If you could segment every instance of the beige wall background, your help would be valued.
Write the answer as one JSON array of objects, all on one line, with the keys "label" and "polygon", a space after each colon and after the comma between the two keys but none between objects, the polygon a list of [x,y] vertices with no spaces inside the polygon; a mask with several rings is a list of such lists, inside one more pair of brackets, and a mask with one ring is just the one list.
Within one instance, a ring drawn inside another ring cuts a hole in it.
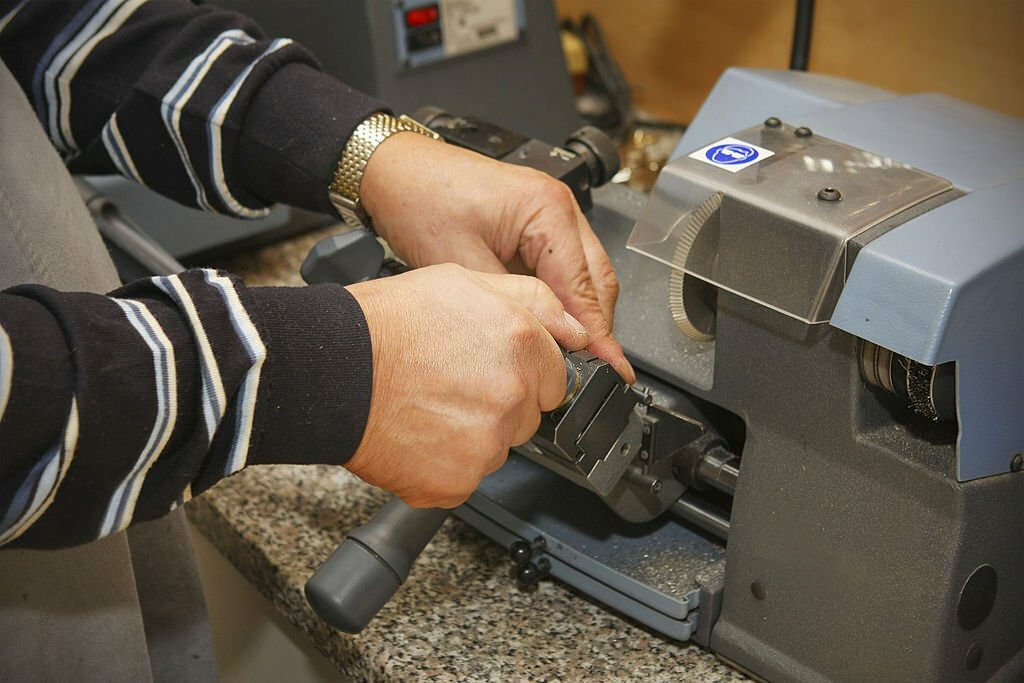
[{"label": "beige wall background", "polygon": [[[1024,0],[816,0],[809,70],[864,82],[903,93],[940,92],[1024,119]],[[612,51],[634,91],[635,104],[657,118],[688,123],[723,70],[730,66],[788,68],[795,13],[795,0],[555,0],[559,16],[575,19],[587,12],[599,20]]]}]

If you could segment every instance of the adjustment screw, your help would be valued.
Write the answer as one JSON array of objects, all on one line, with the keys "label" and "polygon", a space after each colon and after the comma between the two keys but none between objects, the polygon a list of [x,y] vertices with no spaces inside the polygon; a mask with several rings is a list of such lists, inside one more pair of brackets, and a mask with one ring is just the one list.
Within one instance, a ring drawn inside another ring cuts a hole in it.
[{"label": "adjustment screw", "polygon": [[1012,459],[1010,465],[1010,471],[1015,473],[1024,470],[1024,454],[1018,452]]},{"label": "adjustment screw", "polygon": [[831,202],[838,201],[841,199],[841,194],[839,190],[833,187],[824,187],[816,194],[819,200]]},{"label": "adjustment screw", "polygon": [[781,127],[782,123],[780,119],[776,117],[768,117],[764,122],[764,126],[771,128],[777,128]]},{"label": "adjustment screw", "polygon": [[657,495],[661,491],[662,487],[662,480],[655,480],[651,485],[650,489],[653,494]]},{"label": "adjustment screw", "polygon": [[798,137],[809,137],[813,135],[812,129],[802,126],[794,129],[794,134]]},{"label": "adjustment screw", "polygon": [[644,450],[641,450],[639,454],[639,459],[642,461],[646,461],[649,459],[649,455],[648,451]]}]

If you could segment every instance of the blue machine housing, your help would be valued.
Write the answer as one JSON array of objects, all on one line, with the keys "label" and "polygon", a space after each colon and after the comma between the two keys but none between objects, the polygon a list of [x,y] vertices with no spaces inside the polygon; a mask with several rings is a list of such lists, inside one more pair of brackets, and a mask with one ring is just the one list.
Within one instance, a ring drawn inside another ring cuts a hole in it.
[{"label": "blue machine housing", "polygon": [[1024,452],[1024,154],[1024,122],[941,95],[927,94],[905,96],[837,78],[811,74],[757,69],[730,69],[722,76],[677,147],[675,156],[685,155],[717,139],[762,122],[765,110],[792,124],[810,127],[815,133],[903,162],[949,180],[964,196],[914,218],[869,243],[857,256],[829,324],[927,365],[956,361],[959,432],[957,447],[957,477],[961,482],[1007,472],[1015,454]]},{"label": "blue machine housing", "polygon": [[[736,487],[726,501],[696,487],[679,500],[693,504],[638,526],[617,518],[597,497],[527,460],[515,458],[485,481],[457,515],[502,544],[523,540],[543,556],[553,576],[671,638],[691,639],[750,672],[769,680],[1019,680],[1024,667],[1023,601],[1024,473],[1012,473],[1015,455],[1024,451],[1024,309],[1024,123],[939,95],[904,96],[842,80],[804,73],[733,69],[722,76],[647,198],[615,185],[596,189],[590,219],[621,280],[615,331],[656,402],[708,425],[740,458]],[[864,366],[866,341],[930,367],[955,362],[957,421],[929,422],[896,397],[872,386]],[[715,324],[707,340],[681,326],[673,297],[696,291],[693,321],[710,310]],[[703,298],[693,279],[714,285],[714,307]],[[821,195],[824,182],[844,191],[839,204]],[[722,518],[709,535],[704,521],[714,512]],[[731,147],[722,160],[709,151]]]}]

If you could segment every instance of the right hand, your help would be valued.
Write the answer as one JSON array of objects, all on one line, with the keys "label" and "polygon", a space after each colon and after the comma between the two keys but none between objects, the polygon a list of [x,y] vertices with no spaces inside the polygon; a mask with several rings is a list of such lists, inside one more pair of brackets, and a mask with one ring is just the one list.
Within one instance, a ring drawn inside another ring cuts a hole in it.
[{"label": "right hand", "polygon": [[451,264],[425,267],[397,276],[348,286],[363,310],[369,329],[373,355],[373,391],[369,416],[361,444],[346,467],[365,481],[395,493],[413,507],[456,507],[468,498],[483,477],[501,467],[511,446],[525,443],[537,431],[541,412],[555,409],[564,397],[567,377],[561,347],[574,351],[588,346],[588,336],[582,325],[564,311],[563,305],[547,285],[533,277],[479,273]]},{"label": "right hand", "polygon": [[415,133],[398,133],[381,142],[368,161],[360,185],[360,197],[377,230],[402,260],[414,267],[453,262],[478,272],[531,274],[547,283],[569,312],[590,332],[589,351],[609,362],[627,383],[635,382],[636,376],[612,330],[614,309],[619,287],[610,259],[566,185],[537,170],[498,161],[454,145],[444,144]]}]

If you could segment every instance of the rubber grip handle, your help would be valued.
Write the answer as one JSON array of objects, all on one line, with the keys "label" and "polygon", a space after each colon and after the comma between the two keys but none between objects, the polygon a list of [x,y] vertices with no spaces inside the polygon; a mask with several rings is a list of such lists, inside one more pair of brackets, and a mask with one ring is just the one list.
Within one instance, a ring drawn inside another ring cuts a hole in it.
[{"label": "rubber grip handle", "polygon": [[370,521],[350,533],[346,539],[305,584],[305,594],[314,611],[328,624],[346,633],[359,633],[391,598],[408,576],[413,563],[440,528],[451,512],[446,509],[419,509],[410,507],[396,496],[381,508]]}]

